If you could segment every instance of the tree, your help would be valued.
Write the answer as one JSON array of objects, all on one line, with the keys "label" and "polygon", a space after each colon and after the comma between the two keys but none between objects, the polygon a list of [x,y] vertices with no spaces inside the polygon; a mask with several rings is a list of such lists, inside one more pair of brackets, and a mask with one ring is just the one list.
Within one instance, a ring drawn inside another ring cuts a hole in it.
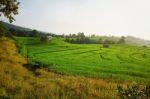
[{"label": "tree", "polygon": [[120,44],[124,44],[125,42],[125,37],[123,35],[118,42]]},{"label": "tree", "polygon": [[36,30],[32,30],[32,36],[36,37],[40,37],[40,33]]},{"label": "tree", "polygon": [[85,43],[85,36],[83,32],[79,32],[77,36],[77,41],[80,45],[81,44]]},{"label": "tree", "polygon": [[109,40],[105,40],[103,44],[104,49],[105,48],[109,48],[110,41]]},{"label": "tree", "polygon": [[72,34],[72,38],[73,36],[75,39],[76,35],[77,34]]},{"label": "tree", "polygon": [[0,0],[0,16],[4,15],[7,19],[8,18],[10,23],[13,23],[11,22],[15,21],[14,17],[12,16],[18,14],[18,8],[19,2],[16,1],[18,0]]},{"label": "tree", "polygon": [[103,43],[103,39],[101,38],[99,38],[98,41],[98,43],[102,44]]},{"label": "tree", "polygon": [[75,43],[75,40],[72,38],[70,41],[70,43]]},{"label": "tree", "polygon": [[41,36],[40,41],[43,42],[48,42],[49,40],[47,36],[45,35],[46,36]]},{"label": "tree", "polygon": [[67,38],[65,40],[66,42],[70,42],[70,40],[68,36],[64,37]]}]

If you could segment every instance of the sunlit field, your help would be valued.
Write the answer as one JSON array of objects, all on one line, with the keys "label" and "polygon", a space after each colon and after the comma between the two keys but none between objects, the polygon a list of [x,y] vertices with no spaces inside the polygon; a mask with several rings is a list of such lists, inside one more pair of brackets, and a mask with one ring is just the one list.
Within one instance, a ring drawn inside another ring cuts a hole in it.
[{"label": "sunlit field", "polygon": [[0,0],[0,99],[150,99],[150,20],[150,13],[148,13],[150,8],[150,1],[146,0],[71,0],[44,0],[46,1],[38,0]]},{"label": "sunlit field", "polygon": [[24,66],[23,68],[23,64],[26,64],[27,62],[21,55],[17,53],[17,49],[16,49],[14,41],[4,38],[4,40],[0,40],[0,46],[1,44],[0,51],[0,99],[100,99],[119,99],[118,95],[117,94],[117,85],[120,84],[126,84],[124,81],[116,82],[110,79],[105,80],[101,79],[90,78],[78,76],[64,75],[57,74],[52,72],[48,72],[47,70],[43,69],[38,69],[34,71],[28,71]]},{"label": "sunlit field", "polygon": [[18,42],[22,45],[21,51],[22,55],[23,55],[27,57],[27,55],[30,60],[34,61],[38,61],[44,64],[48,64],[51,71],[63,74],[73,75],[77,75],[89,77],[100,78],[105,78],[121,80],[144,81],[148,81],[150,78],[150,50],[148,47],[140,46],[133,46],[129,45],[119,44],[110,45],[110,48],[103,48],[103,46],[99,44],[72,44],[66,43],[61,39],[55,38],[51,41],[47,43],[41,43],[39,39],[37,38],[25,38],[17,37]]}]

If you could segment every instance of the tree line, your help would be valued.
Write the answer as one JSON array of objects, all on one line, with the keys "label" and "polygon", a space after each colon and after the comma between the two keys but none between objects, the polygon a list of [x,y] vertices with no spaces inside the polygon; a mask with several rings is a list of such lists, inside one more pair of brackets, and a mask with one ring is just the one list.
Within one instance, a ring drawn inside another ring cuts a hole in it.
[{"label": "tree line", "polygon": [[125,42],[125,38],[123,35],[121,38],[117,39],[116,38],[112,40],[113,39],[109,39],[112,37],[108,37],[104,36],[106,37],[101,36],[97,36],[93,35],[89,36],[84,36],[86,35],[82,32],[77,33],[79,34],[74,34],[64,35],[65,41],[69,43],[78,44],[124,44]]}]

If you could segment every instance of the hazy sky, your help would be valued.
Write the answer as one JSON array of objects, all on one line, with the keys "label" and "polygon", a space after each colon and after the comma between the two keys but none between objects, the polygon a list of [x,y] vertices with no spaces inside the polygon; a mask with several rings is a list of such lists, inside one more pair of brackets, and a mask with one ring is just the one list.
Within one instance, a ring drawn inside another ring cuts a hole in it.
[{"label": "hazy sky", "polygon": [[60,33],[58,34],[65,33],[71,33],[84,32],[88,35],[89,34],[93,34],[93,33],[101,35],[130,35],[143,38],[148,39],[150,40],[150,0],[18,0],[21,2],[20,7],[19,15],[16,16],[16,22],[14,22],[14,24],[36,29],[49,32]]}]

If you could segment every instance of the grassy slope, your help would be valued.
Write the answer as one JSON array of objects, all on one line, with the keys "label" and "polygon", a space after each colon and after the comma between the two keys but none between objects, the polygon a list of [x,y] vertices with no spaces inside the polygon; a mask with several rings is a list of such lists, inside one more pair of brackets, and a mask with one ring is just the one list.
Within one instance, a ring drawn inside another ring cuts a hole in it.
[{"label": "grassy slope", "polygon": [[[18,38],[19,42],[21,43],[25,43],[28,50],[28,54],[30,58],[31,59],[40,61],[46,64],[50,64],[54,66],[51,67],[51,69],[56,72],[63,73],[70,75],[70,74],[77,75],[81,75],[91,77],[111,78],[115,78],[123,80],[131,80],[136,81],[134,80],[148,81],[150,78],[150,61],[149,63],[150,57],[150,49],[142,47],[125,45],[111,45],[110,49],[104,48],[102,48],[101,45],[89,44],[84,45],[74,44],[69,44],[65,43],[61,40],[55,39],[49,43],[44,44],[44,43],[39,42],[39,40],[34,38]],[[26,51],[22,51],[22,52],[27,54]]]},{"label": "grassy slope", "polygon": [[4,39],[0,39],[0,98],[15,99],[100,99],[98,98],[104,99],[102,98],[109,99],[113,99],[117,98],[116,92],[116,88],[117,82],[114,82],[110,80],[94,79],[76,76],[68,76],[60,75],[50,72],[45,71],[47,70],[39,69],[34,72],[31,72],[26,69],[22,65],[26,63],[26,60],[17,53],[16,48],[14,44],[14,41],[12,41],[6,38],[2,38]]}]

